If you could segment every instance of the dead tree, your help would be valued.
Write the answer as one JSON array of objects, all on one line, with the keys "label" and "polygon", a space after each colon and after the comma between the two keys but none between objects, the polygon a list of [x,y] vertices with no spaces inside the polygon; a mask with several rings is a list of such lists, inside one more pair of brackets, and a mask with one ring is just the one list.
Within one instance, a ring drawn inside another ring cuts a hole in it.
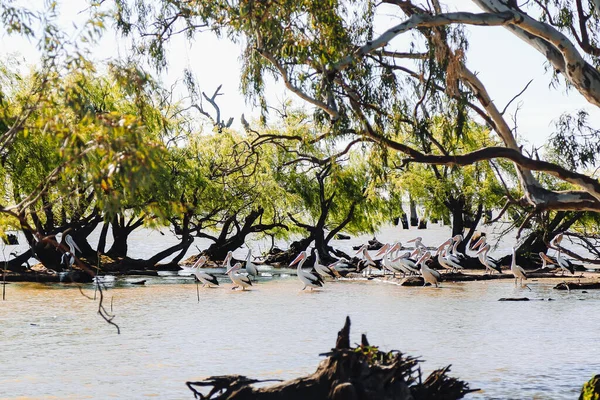
[{"label": "dead tree", "polygon": [[[324,359],[313,374],[265,387],[253,387],[254,383],[265,382],[239,375],[213,376],[202,381],[185,383],[197,399],[231,400],[256,399],[282,400],[319,399],[347,400],[380,399],[427,399],[431,400],[442,399],[459,399],[476,390],[470,389],[468,383],[448,376],[449,366],[432,372],[425,380],[421,379],[419,364],[421,361],[398,351],[382,352],[375,346],[370,346],[365,335],[362,336],[361,344],[350,348],[350,320],[348,316],[344,326],[338,334],[335,347],[331,352],[323,354],[328,358]],[[211,388],[206,395],[201,392],[201,388]]]}]

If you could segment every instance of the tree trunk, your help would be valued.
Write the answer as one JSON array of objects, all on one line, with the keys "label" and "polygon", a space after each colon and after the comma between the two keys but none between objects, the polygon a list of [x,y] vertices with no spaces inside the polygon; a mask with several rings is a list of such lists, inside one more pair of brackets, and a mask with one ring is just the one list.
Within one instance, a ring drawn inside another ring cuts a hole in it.
[{"label": "tree trunk", "polygon": [[410,202],[410,225],[413,226],[418,226],[418,217],[416,209],[416,205],[413,199],[411,197]]},{"label": "tree trunk", "polygon": [[313,236],[309,235],[308,237],[295,241],[290,244],[289,249],[285,251],[275,248],[268,254],[264,261],[266,264],[275,265],[289,265],[293,260],[300,252],[305,250],[310,244],[313,240]]},{"label": "tree trunk", "polygon": [[108,233],[109,223],[108,221],[105,221],[102,228],[99,238],[99,240],[97,248],[97,253],[102,254],[104,254],[106,245],[107,233]]},{"label": "tree trunk", "polygon": [[[33,256],[32,250],[30,249],[8,261],[7,265],[7,269],[14,272],[23,272],[27,271],[29,265],[28,265],[27,261]],[[25,263],[27,267],[23,266]],[[4,265],[1,266],[4,267]]]},{"label": "tree trunk", "polygon": [[114,259],[119,258],[124,258],[127,256],[128,248],[128,237],[131,232],[129,229],[120,227],[118,226],[112,225],[113,243],[110,249],[108,250],[107,255]]},{"label": "tree trunk", "polygon": [[259,208],[249,213],[244,219],[244,224],[234,235],[227,238],[226,235],[226,227],[222,232],[217,241],[209,246],[210,247],[201,253],[205,255],[211,260],[218,261],[224,260],[228,252],[236,250],[244,244],[247,236],[253,232],[252,227],[258,218],[262,216],[264,209]]}]

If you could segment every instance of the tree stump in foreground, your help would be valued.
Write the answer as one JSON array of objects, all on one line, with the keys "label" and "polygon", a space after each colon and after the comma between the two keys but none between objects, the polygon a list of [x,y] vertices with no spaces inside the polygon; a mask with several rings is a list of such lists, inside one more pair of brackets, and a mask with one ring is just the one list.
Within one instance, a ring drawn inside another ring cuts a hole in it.
[{"label": "tree stump in foreground", "polygon": [[[338,334],[336,346],[331,352],[324,354],[327,358],[321,362],[313,374],[265,387],[253,387],[253,383],[266,382],[239,375],[213,376],[199,382],[187,382],[186,384],[198,399],[238,400],[243,399],[281,399],[294,400],[299,399],[365,400],[369,399],[412,400],[426,399],[433,400],[447,400],[463,398],[466,394],[478,390],[469,389],[468,383],[448,376],[449,366],[435,371],[422,381],[419,365],[420,360],[403,354],[398,351],[382,352],[375,346],[370,346],[364,334],[359,346],[350,348],[350,320],[347,316],[345,325]],[[202,387],[206,392],[202,393]]]}]

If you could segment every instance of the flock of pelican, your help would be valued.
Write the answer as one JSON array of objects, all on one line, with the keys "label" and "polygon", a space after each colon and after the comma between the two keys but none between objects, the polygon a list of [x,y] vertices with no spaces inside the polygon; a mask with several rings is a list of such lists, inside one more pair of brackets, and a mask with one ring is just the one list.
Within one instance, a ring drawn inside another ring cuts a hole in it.
[{"label": "flock of pelican", "polygon": [[[431,250],[424,245],[420,236],[407,242],[414,244],[414,250],[400,254],[403,247],[400,242],[384,244],[373,257],[381,257],[378,264],[369,253],[367,245],[361,246],[356,253],[360,260],[356,271],[363,271],[364,276],[371,276],[373,268],[380,269],[383,274],[421,275],[425,285],[430,284],[437,288],[442,277],[439,271],[428,266],[428,262],[435,259],[444,270],[451,272],[463,270],[467,255],[458,251],[458,246],[463,239],[463,235],[455,235]],[[303,285],[302,290],[322,288],[326,279],[335,279],[342,276],[337,268],[350,262],[343,258],[329,265],[322,264],[316,251],[314,264],[311,270],[302,268],[308,257],[307,251],[303,251],[290,263],[290,267],[297,264],[297,277]],[[252,261],[252,253],[249,249],[242,272],[242,262],[237,262],[231,267],[232,254],[230,250],[223,263],[226,273],[234,284],[233,289],[240,288],[244,290],[253,285],[252,279],[256,280],[259,274],[256,266]],[[472,251],[488,273],[501,272],[500,264],[489,255],[491,247],[484,234],[474,244],[468,243],[465,252]],[[552,239],[550,243],[553,248],[558,249],[554,260],[541,251],[539,255],[545,268],[548,264],[556,264],[564,272],[574,273],[573,267],[561,254],[560,243],[563,237],[562,232]],[[200,270],[207,261],[206,256],[201,256],[190,269],[202,286],[220,286],[216,276]],[[527,280],[527,275],[524,269],[517,264],[515,247],[513,247],[510,270],[515,278],[515,286],[519,282],[523,286],[523,280]]]}]

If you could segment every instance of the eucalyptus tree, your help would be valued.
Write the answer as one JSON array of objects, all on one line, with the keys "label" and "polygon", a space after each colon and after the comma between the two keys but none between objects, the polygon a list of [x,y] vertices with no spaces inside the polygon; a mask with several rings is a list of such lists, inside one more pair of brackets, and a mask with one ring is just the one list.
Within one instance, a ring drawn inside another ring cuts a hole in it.
[{"label": "eucalyptus tree", "polygon": [[[144,93],[151,84],[140,70],[118,67],[110,77],[98,77],[93,73],[84,71],[64,76],[60,83],[47,91],[42,105],[31,111],[15,135],[10,148],[2,159],[2,167],[5,173],[4,198],[13,200],[5,208],[24,232],[37,257],[49,267],[55,268],[60,261],[60,256],[43,238],[68,230],[86,253],[93,253],[86,239],[98,223],[116,213],[122,204],[136,197],[142,189],[152,185],[152,171],[163,153],[162,143],[149,134],[150,123],[144,110],[150,100]],[[17,109],[23,105],[22,93],[28,93],[28,85],[35,85],[38,75],[20,77],[19,84],[11,88],[4,100],[9,108]],[[96,101],[100,86],[111,89],[101,95],[102,105]]]},{"label": "eucalyptus tree", "polygon": [[288,196],[276,182],[274,174],[275,163],[274,152],[266,146],[254,146],[252,142],[254,138],[250,132],[240,134],[230,130],[203,137],[190,145],[189,150],[197,166],[198,179],[204,183],[195,187],[195,198],[198,205],[192,220],[194,234],[214,242],[202,252],[214,260],[223,260],[228,251],[232,251],[242,246],[249,237],[268,233],[285,236],[288,228],[285,222]]},{"label": "eucalyptus tree", "polygon": [[384,221],[391,221],[400,208],[401,203],[392,201],[384,183],[371,171],[368,161],[372,146],[367,140],[359,151],[352,149],[356,142],[328,140],[314,140],[316,134],[314,122],[302,112],[287,112],[281,124],[271,126],[260,133],[257,140],[264,145],[269,144],[277,149],[278,155],[276,179],[279,183],[294,199],[290,204],[289,218],[304,237],[290,247],[293,253],[306,249],[314,240],[314,247],[323,261],[332,261],[332,254],[339,257],[349,257],[339,250],[332,248],[329,242],[342,231],[352,234],[371,233]]},{"label": "eucalyptus tree", "polygon": [[[438,0],[424,2],[415,0],[353,1],[322,1],[308,0],[213,2],[164,1],[160,2],[116,0],[115,15],[118,25],[126,33],[142,33],[136,43],[139,50],[150,55],[161,68],[168,63],[164,46],[171,36],[183,32],[192,38],[195,33],[206,30],[231,38],[243,45],[243,90],[247,96],[258,99],[266,107],[265,89],[269,76],[281,80],[290,91],[315,108],[316,120],[336,134],[352,133],[370,139],[402,154],[406,162],[454,166],[463,166],[494,159],[510,160],[515,166],[522,195],[513,203],[535,214],[546,210],[600,212],[600,184],[594,176],[524,153],[501,105],[494,101],[485,84],[468,66],[468,39],[464,33],[464,25],[502,26],[546,58],[556,85],[578,91],[595,110],[600,106],[599,38],[600,32],[600,5],[596,0],[586,1],[538,0],[520,3],[510,0],[472,0],[483,12],[447,11],[455,3]],[[475,116],[490,126],[502,144],[449,155],[429,153],[391,138],[386,133],[400,121],[410,124],[415,135],[427,128],[425,122],[448,104],[453,104],[464,115]],[[574,186],[566,191],[553,190],[536,177],[535,171],[555,177]],[[570,142],[575,158],[598,156],[590,145],[598,140]],[[381,29],[377,24],[381,15],[393,15],[401,20],[393,26]],[[567,137],[571,131],[577,136],[576,126],[564,126]],[[507,53],[507,58],[519,64],[522,59]],[[510,81],[511,76],[495,76],[495,79]],[[596,139],[598,130],[593,130]]]},{"label": "eucalyptus tree", "polygon": [[[452,235],[465,234],[464,229],[470,227],[462,246],[470,239],[483,215],[485,210],[501,209],[507,194],[512,196],[517,192],[514,187],[514,170],[502,160],[468,165],[461,168],[445,165],[403,164],[401,155],[395,154],[389,161],[400,169],[395,183],[401,191],[423,206],[430,217],[452,222]],[[472,121],[459,121],[445,117],[435,117],[430,120],[427,131],[432,137],[413,139],[409,134],[396,139],[428,153],[452,155],[476,150],[487,145],[498,145],[487,127],[479,125]],[[451,134],[458,128],[457,123],[463,123],[467,125],[460,136]]]}]

